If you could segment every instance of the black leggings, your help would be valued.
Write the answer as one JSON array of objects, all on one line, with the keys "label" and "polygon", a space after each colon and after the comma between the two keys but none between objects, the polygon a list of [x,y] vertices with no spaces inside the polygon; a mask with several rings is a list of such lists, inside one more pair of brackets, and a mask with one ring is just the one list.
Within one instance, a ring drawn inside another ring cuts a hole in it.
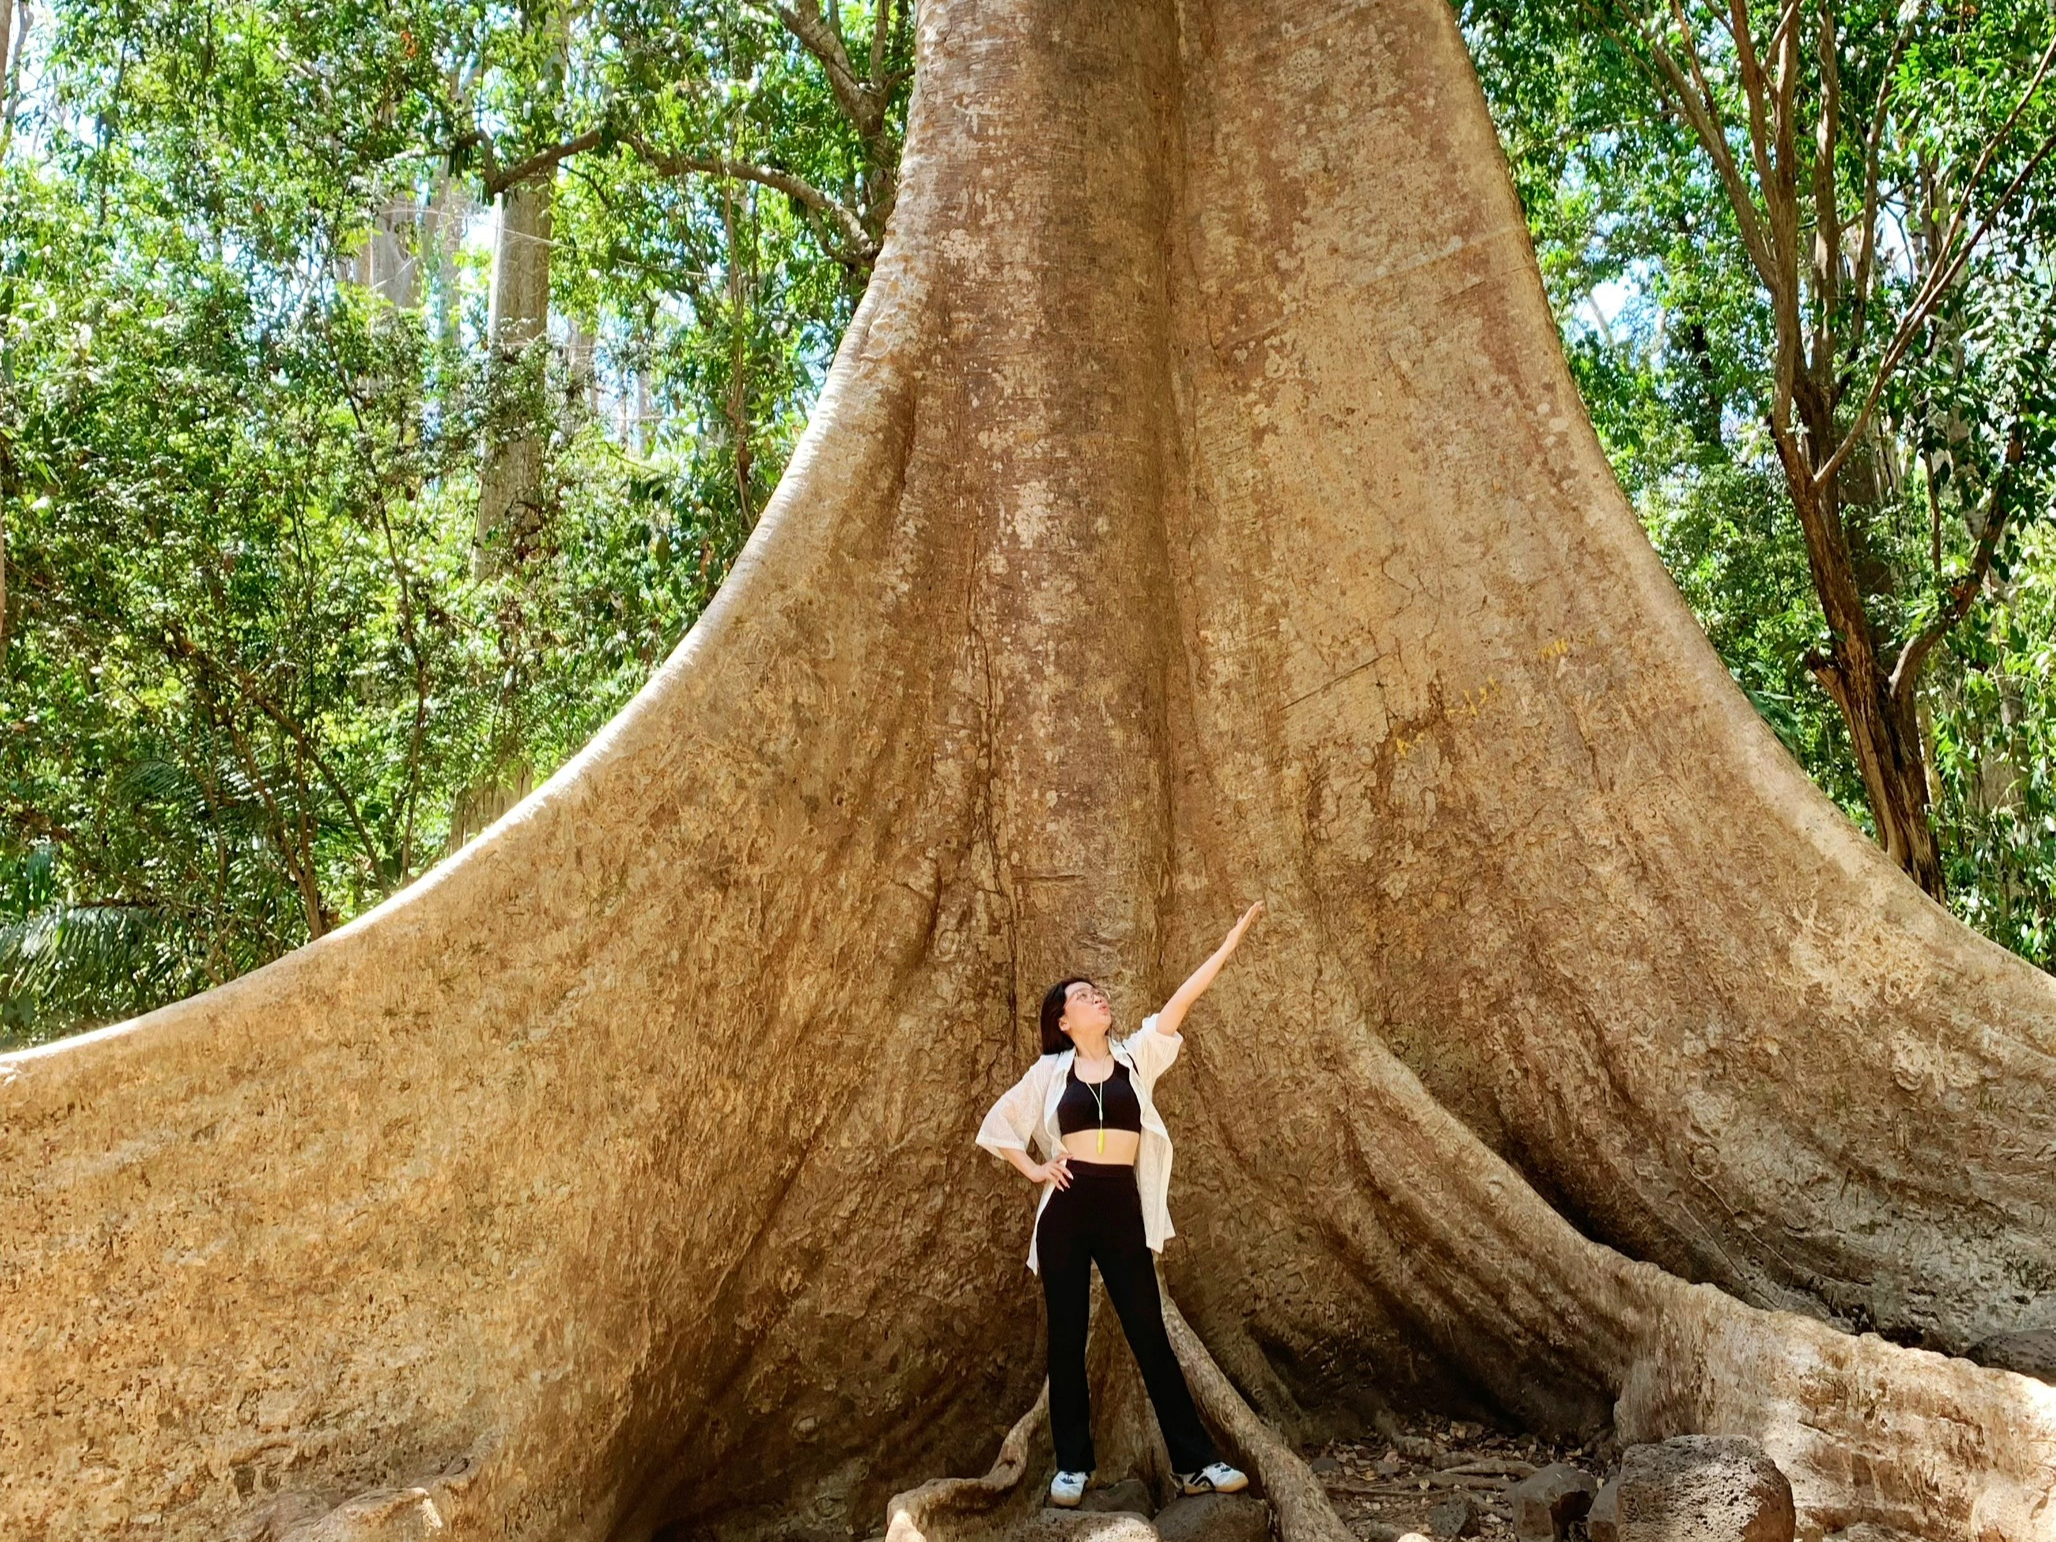
[{"label": "black leggings", "polygon": [[1095,1468],[1086,1367],[1091,1265],[1095,1260],[1143,1376],[1175,1472],[1190,1473],[1217,1460],[1216,1448],[1200,1420],[1166,1332],[1152,1254],[1147,1245],[1134,1166],[1089,1163],[1073,1158],[1069,1163],[1071,1185],[1051,1194],[1037,1227],[1038,1268],[1047,1306],[1051,1428],[1059,1470],[1089,1473]]}]

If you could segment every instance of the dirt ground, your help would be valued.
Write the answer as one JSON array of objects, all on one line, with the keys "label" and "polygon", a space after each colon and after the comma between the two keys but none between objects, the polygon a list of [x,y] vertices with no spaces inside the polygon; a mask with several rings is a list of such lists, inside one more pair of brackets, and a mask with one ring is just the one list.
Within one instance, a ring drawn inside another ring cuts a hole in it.
[{"label": "dirt ground", "polygon": [[1514,1529],[1504,1491],[1537,1469],[1559,1461],[1581,1469],[1603,1482],[1616,1468],[1619,1454],[1597,1443],[1551,1443],[1531,1435],[1504,1434],[1473,1423],[1423,1416],[1393,1425],[1385,1434],[1366,1441],[1332,1442],[1304,1453],[1341,1517],[1363,1542],[1386,1542],[1408,1531],[1435,1537],[1512,1538]]}]

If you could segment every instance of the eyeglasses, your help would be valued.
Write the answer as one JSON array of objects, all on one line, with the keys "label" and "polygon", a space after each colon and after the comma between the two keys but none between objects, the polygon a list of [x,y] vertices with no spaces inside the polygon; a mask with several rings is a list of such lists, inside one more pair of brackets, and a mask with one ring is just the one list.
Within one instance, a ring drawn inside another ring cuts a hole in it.
[{"label": "eyeglasses", "polygon": [[1067,989],[1065,999],[1067,1004],[1080,1001],[1088,998],[1095,999],[1104,1004],[1109,1001],[1107,995],[1095,985],[1080,982]]}]

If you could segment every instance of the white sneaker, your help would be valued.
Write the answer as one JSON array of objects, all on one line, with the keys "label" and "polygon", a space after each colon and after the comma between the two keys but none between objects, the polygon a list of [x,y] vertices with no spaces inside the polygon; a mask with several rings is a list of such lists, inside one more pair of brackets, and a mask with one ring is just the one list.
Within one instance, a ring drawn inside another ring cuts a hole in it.
[{"label": "white sneaker", "polygon": [[1049,1495],[1051,1504],[1065,1508],[1076,1507],[1080,1503],[1090,1477],[1088,1472],[1058,1471],[1050,1486]]},{"label": "white sneaker", "polygon": [[1211,1493],[1236,1493],[1246,1488],[1249,1480],[1244,1473],[1225,1462],[1217,1461],[1194,1473],[1176,1475],[1182,1494],[1187,1496]]}]

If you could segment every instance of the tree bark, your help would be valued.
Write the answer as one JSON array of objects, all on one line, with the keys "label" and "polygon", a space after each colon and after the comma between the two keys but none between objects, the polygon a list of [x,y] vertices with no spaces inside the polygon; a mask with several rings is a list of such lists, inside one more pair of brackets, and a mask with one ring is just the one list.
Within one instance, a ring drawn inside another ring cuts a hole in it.
[{"label": "tree bark", "polygon": [[413,310],[419,302],[420,274],[421,211],[411,191],[391,193],[381,199],[370,220],[365,250],[363,283],[399,310]]},{"label": "tree bark", "polygon": [[757,512],[752,487],[753,452],[749,390],[749,309],[755,240],[754,221],[746,242],[738,226],[736,204],[737,190],[732,183],[721,190],[731,357],[725,407],[733,464],[733,475],[740,525],[745,531],[754,524]]},{"label": "tree bark", "polygon": [[1924,742],[1916,711],[1917,672],[1902,681],[1884,656],[1863,599],[1837,495],[1813,481],[1813,468],[1793,449],[1785,454],[1788,489],[1805,535],[1813,583],[1832,637],[1828,657],[1811,659],[1814,675],[1842,715],[1854,748],[1881,847],[1930,896],[1941,898],[1945,879],[1932,819]]},{"label": "tree bark", "polygon": [[[14,66],[14,25],[17,0],[0,0],[0,124],[11,129],[16,73]],[[5,139],[0,137],[0,146],[4,146]],[[6,131],[0,128],[0,136]]]},{"label": "tree bark", "polygon": [[[672,659],[594,743],[461,854],[377,910],[260,972],[121,1028],[4,1061],[0,1324],[1,1529],[57,1538],[103,1534],[148,1513],[162,1537],[373,1535],[595,1539],[862,1537],[928,1477],[983,1470],[1042,1382],[1026,1186],[971,1145],[978,1118],[1034,1054],[1036,997],[1069,970],[1104,980],[1132,1028],[1258,893],[1272,912],[1195,1014],[1158,1097],[1179,1143],[1163,1277],[1226,1384],[1281,1441],[1359,1431],[1397,1401],[1644,1439],[1693,1429],[1757,1436],[1790,1476],[1807,1537],[1858,1524],[2010,1542],[2050,1537],[2056,1411],[2039,1385],[1857,1329],[1957,1351],[1996,1331],[2055,1319],[2056,983],[1953,922],[1836,813],[1756,719],[1664,575],[1581,412],[1483,102],[1441,1],[927,0],[902,190],[887,246],[808,430],[727,584]],[[975,1535],[989,1507],[941,1505],[926,1539]],[[1313,1506],[1280,1513],[1284,1542],[1325,1534]]]},{"label": "tree bark", "polygon": [[0,0],[0,165],[4,163],[10,150],[20,101],[22,76],[22,62],[27,46],[30,20],[28,0]]},{"label": "tree bark", "polygon": [[550,275],[554,182],[549,173],[507,188],[501,195],[489,305],[490,371],[498,395],[517,399],[495,403],[497,419],[513,414],[515,421],[489,427],[480,478],[473,570],[481,574],[499,570],[508,560],[507,548],[532,530],[540,511],[543,441],[532,419],[532,394],[519,384],[542,363],[539,352],[548,348]]},{"label": "tree bark", "polygon": [[1934,830],[1924,742],[1916,710],[1917,699],[1911,687],[1897,690],[1870,649],[1861,652],[1837,645],[1836,658],[1815,672],[1841,713],[1850,732],[1881,846],[1889,857],[1930,895],[1940,898],[1946,891],[1939,846]]},{"label": "tree bark", "polygon": [[445,349],[455,349],[459,337],[462,301],[455,264],[467,220],[476,209],[464,183],[445,171],[438,173],[426,211],[421,247],[425,255],[433,254],[433,269],[428,277],[436,338]]}]

